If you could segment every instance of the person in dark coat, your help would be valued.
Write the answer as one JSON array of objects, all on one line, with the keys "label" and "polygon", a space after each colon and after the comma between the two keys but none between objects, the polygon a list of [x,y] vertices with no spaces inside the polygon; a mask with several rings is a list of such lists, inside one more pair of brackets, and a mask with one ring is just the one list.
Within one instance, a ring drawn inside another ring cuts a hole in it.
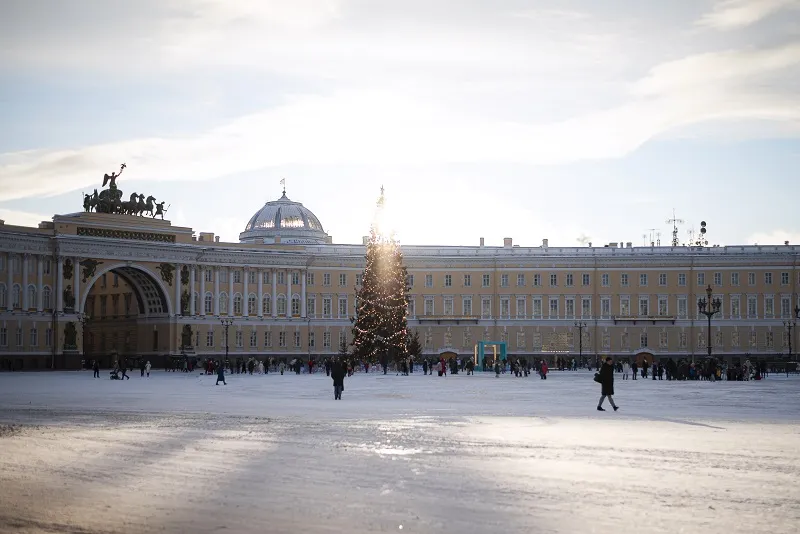
[{"label": "person in dark coat", "polygon": [[224,366],[220,364],[217,368],[217,380],[215,385],[218,385],[221,380],[225,386],[226,384],[224,373]]},{"label": "person in dark coat", "polygon": [[100,377],[99,370],[99,364],[97,360],[94,360],[93,363],[93,372],[94,372],[93,376],[94,378],[98,378]]},{"label": "person in dark coat", "polygon": [[331,371],[331,376],[333,381],[335,400],[340,400],[344,387],[344,380],[346,372],[343,364],[338,358],[334,360]]},{"label": "person in dark coat", "polygon": [[601,397],[597,409],[599,411],[605,411],[602,405],[607,396],[615,412],[618,410],[618,406],[616,406],[613,399],[614,391],[614,371],[611,357],[607,357],[604,364],[600,367],[599,375],[601,387]]}]

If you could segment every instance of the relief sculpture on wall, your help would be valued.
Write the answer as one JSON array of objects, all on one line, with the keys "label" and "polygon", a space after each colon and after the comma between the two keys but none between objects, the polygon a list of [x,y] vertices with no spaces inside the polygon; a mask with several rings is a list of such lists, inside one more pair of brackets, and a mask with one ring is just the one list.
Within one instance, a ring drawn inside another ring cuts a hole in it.
[{"label": "relief sculpture on wall", "polygon": [[99,261],[91,259],[85,259],[79,263],[83,269],[82,274],[82,280],[85,284],[89,278],[94,276],[97,266],[103,263]]},{"label": "relief sculpture on wall", "polygon": [[156,268],[160,271],[162,280],[171,286],[173,284],[173,280],[174,272],[175,268],[173,264],[169,263],[162,263]]}]

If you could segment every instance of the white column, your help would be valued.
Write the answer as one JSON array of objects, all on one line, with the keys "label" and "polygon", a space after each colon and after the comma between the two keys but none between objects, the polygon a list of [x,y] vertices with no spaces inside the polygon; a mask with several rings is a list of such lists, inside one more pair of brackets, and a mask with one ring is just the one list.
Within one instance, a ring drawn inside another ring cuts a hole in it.
[{"label": "white column", "polygon": [[190,306],[190,315],[195,317],[196,313],[195,284],[196,265],[192,265],[190,268],[190,280],[189,284]]},{"label": "white column", "polygon": [[307,315],[307,305],[306,290],[307,272],[301,271],[301,317],[306,319]]},{"label": "white column", "polygon": [[173,282],[175,285],[175,299],[174,316],[180,316],[182,312],[181,299],[181,285],[180,281],[181,271],[181,264],[175,264],[175,275],[173,278]]},{"label": "white column", "polygon": [[[63,267],[64,262],[63,257],[59,256],[57,259],[56,270],[57,268],[57,282],[55,290],[56,308],[57,313],[63,313],[63,296],[64,290]],[[55,344],[55,338],[54,341]]]},{"label": "white column", "polygon": [[229,273],[228,288],[229,286],[228,295],[228,315],[233,317],[234,313],[234,269],[229,267]]},{"label": "white column", "polygon": [[263,316],[263,273],[261,270],[257,270],[258,284],[257,282],[258,292],[257,315],[261,319]]},{"label": "white column", "polygon": [[287,317],[292,317],[292,271],[287,271],[286,273],[287,281],[286,279],[287,293]]},{"label": "white column", "polygon": [[243,316],[246,317],[249,315],[249,276],[250,272],[248,266],[243,269],[243,306]]},{"label": "white column", "polygon": [[13,256],[10,252],[6,254],[7,272],[7,311],[13,311]]},{"label": "white column", "polygon": [[74,265],[73,272],[73,294],[75,302],[74,307],[74,312],[78,314],[81,310],[80,293],[80,281],[81,273],[80,258],[73,258],[72,260]]},{"label": "white column", "polygon": [[205,277],[206,269],[203,265],[200,268],[200,315],[204,317],[206,313],[205,302]]},{"label": "white column", "polygon": [[37,292],[36,294],[37,298],[36,307],[38,312],[43,312],[43,291],[44,287],[43,280],[43,270],[46,257],[39,255],[37,258]]},{"label": "white column", "polygon": [[275,318],[277,317],[277,270],[273,268],[272,273],[272,296],[271,307],[272,317]]},{"label": "white column", "polygon": [[213,307],[214,311],[214,315],[218,316],[220,312],[219,309],[219,300],[220,296],[219,287],[219,267],[214,267],[214,303]]},{"label": "white column", "polygon": [[22,256],[22,307],[23,311],[27,312],[30,308],[31,303],[29,302],[28,287],[28,281],[29,261],[30,257],[27,253]]}]

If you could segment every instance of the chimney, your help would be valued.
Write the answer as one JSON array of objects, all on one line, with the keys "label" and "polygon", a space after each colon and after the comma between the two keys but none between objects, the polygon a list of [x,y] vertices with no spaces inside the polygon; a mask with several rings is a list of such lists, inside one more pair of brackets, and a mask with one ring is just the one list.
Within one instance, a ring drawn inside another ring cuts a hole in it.
[{"label": "chimney", "polygon": [[511,248],[512,246],[512,238],[504,238],[504,248]]},{"label": "chimney", "polygon": [[219,236],[215,236],[215,242],[218,242],[216,243],[220,242],[220,238]]},{"label": "chimney", "polygon": [[546,238],[545,237],[542,241],[542,246],[543,248],[547,248],[549,245],[549,240]]},{"label": "chimney", "polygon": [[362,236],[362,245],[366,246],[368,244],[369,240],[369,236]]},{"label": "chimney", "polygon": [[480,237],[480,247],[484,247],[485,243],[485,239],[482,237]]},{"label": "chimney", "polygon": [[627,242],[626,244],[626,248],[632,248],[632,242]]},{"label": "chimney", "polygon": [[199,241],[209,242],[213,242],[214,240],[214,233],[204,232],[200,232],[199,237]]},{"label": "chimney", "polygon": [[592,248],[592,242],[588,242],[588,247],[591,248]]}]

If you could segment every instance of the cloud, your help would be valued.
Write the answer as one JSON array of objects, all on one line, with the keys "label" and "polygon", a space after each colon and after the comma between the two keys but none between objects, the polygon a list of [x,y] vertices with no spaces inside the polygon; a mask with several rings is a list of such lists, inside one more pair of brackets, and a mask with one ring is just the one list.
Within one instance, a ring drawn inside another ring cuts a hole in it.
[{"label": "cloud", "polygon": [[706,14],[698,20],[699,25],[722,30],[738,29],[752,25],[783,10],[800,8],[800,0],[721,0],[716,3],[712,11]]}]

